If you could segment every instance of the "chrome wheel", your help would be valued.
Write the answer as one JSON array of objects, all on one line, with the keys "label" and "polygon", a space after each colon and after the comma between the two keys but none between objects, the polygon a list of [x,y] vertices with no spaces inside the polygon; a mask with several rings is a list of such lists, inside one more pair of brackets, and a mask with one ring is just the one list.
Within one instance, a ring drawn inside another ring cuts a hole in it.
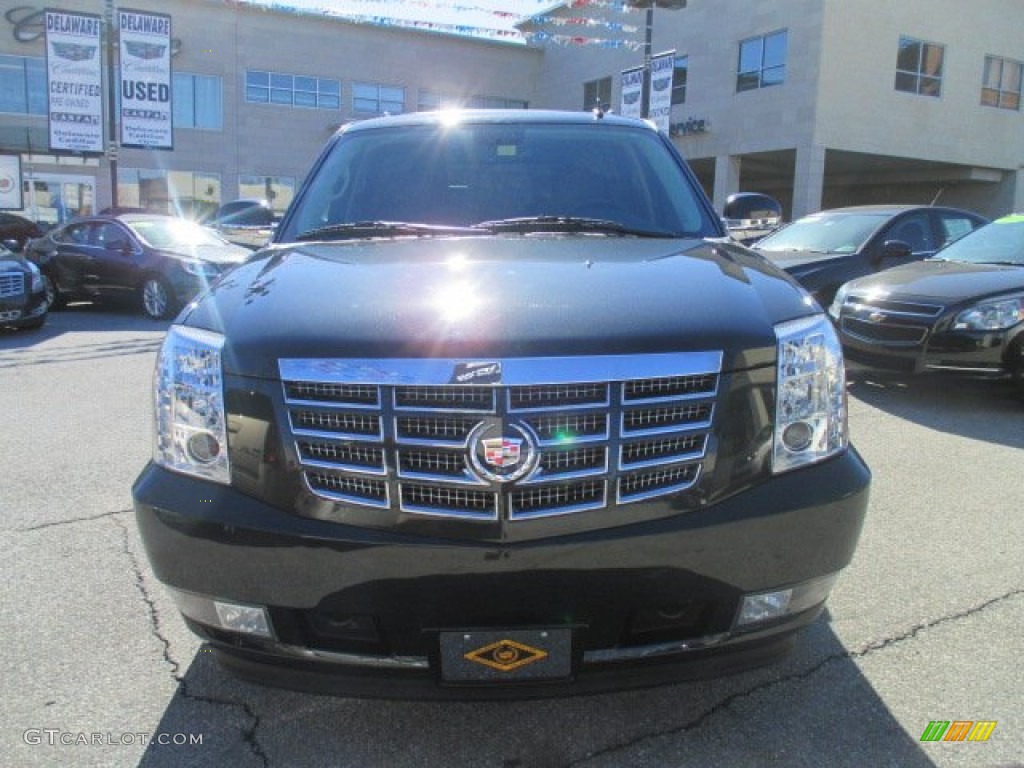
[{"label": "chrome wheel", "polygon": [[146,280],[142,289],[142,302],[145,313],[153,319],[163,319],[168,312],[170,304],[170,296],[166,283],[160,278],[154,277]]}]

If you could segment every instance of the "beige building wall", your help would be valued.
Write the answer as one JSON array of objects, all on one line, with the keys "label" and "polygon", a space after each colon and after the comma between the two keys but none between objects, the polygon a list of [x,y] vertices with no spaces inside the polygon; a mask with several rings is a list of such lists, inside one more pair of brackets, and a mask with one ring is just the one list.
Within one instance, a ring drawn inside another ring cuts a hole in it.
[{"label": "beige building wall", "polygon": [[[1024,112],[980,105],[982,74],[986,53],[1024,62],[1024,2],[1020,0],[920,0],[914,3],[873,0],[690,0],[684,10],[655,10],[652,52],[674,49],[689,60],[686,102],[672,108],[673,123],[704,119],[708,131],[673,137],[720,210],[731,192],[758,191],[776,195],[793,217],[825,207],[870,202],[939,202],[973,208],[993,217],[1024,206]],[[548,45],[536,100],[537,106],[582,109],[582,83],[612,75],[614,110],[620,105],[619,71],[643,62],[642,52]],[[901,34],[946,46],[941,99],[899,92],[894,87],[898,47]],[[739,41],[786,29],[788,42],[785,82],[778,86],[736,93]],[[643,42],[643,12],[606,18],[642,27],[630,39]],[[559,12],[579,16],[578,8]]]}]

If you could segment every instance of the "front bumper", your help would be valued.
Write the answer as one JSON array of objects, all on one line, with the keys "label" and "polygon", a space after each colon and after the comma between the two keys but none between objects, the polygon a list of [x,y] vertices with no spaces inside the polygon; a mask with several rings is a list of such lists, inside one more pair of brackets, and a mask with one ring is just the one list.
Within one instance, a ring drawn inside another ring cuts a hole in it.
[{"label": "front bumper", "polygon": [[[852,558],[866,510],[870,473],[852,448],[837,458],[779,477],[713,505],[649,522],[513,544],[455,541],[361,528],[291,515],[229,487],[212,485],[149,464],[133,488],[138,525],[155,575],[179,594],[265,607],[272,626],[271,637],[261,638],[224,631],[192,610],[189,625],[217,647],[227,665],[240,675],[282,685],[354,695],[487,697],[589,692],[742,668],[771,659],[789,634],[815,618],[824,599],[779,619],[740,630],[735,622],[743,596],[798,585],[840,572]],[[444,686],[441,681],[439,639],[444,631],[484,628],[567,628],[571,634],[571,675],[552,684],[533,681],[518,685]]]},{"label": "front bumper", "polygon": [[1024,370],[1024,335],[1019,328],[1008,331],[990,332],[951,331],[939,332],[931,331],[920,345],[894,346],[869,342],[843,333],[841,339],[846,359],[857,365],[900,373],[920,373],[930,371],[943,371],[984,377],[1001,378]]},{"label": "front bumper", "polygon": [[45,314],[48,308],[44,292],[21,294],[16,296],[0,298],[0,326],[17,326],[34,321]]}]

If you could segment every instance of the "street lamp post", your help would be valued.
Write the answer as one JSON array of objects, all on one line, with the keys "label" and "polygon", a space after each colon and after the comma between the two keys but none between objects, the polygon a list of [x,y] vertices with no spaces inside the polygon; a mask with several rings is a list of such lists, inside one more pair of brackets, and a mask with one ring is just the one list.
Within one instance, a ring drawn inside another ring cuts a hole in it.
[{"label": "street lamp post", "polygon": [[105,22],[108,90],[108,157],[110,169],[111,199],[111,206],[116,209],[118,205],[118,163],[117,159],[118,145],[116,108],[116,82],[115,51],[116,45],[114,0],[105,0]]}]

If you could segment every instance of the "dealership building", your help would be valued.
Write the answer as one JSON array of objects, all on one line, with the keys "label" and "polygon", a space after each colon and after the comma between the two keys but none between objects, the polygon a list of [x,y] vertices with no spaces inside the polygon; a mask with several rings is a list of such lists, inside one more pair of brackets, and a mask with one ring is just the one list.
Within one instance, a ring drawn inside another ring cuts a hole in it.
[{"label": "dealership building", "polygon": [[[876,0],[689,0],[682,8],[655,8],[649,34],[646,11],[598,0],[552,10],[520,25],[518,33],[478,38],[455,34],[447,22],[406,28],[372,17],[357,21],[290,9],[286,0],[267,8],[221,0],[131,0],[130,9],[165,14],[171,19],[173,148],[157,150],[108,146],[105,154],[53,151],[49,139],[44,9],[61,6],[2,0],[0,18],[0,155],[19,160],[24,215],[49,223],[109,206],[116,176],[118,205],[190,212],[241,197],[264,198],[283,211],[326,138],[347,122],[377,115],[459,106],[493,108],[623,109],[622,73],[643,64],[646,38],[653,54],[675,51],[668,132],[720,210],[733,191],[760,191],[776,196],[791,217],[825,208],[859,203],[934,202],[971,208],[991,217],[1024,208],[1024,117],[1020,103],[1024,62],[1024,19],[1019,0],[933,0],[915,4]],[[75,0],[66,10],[102,16],[109,3],[103,0]]]}]

